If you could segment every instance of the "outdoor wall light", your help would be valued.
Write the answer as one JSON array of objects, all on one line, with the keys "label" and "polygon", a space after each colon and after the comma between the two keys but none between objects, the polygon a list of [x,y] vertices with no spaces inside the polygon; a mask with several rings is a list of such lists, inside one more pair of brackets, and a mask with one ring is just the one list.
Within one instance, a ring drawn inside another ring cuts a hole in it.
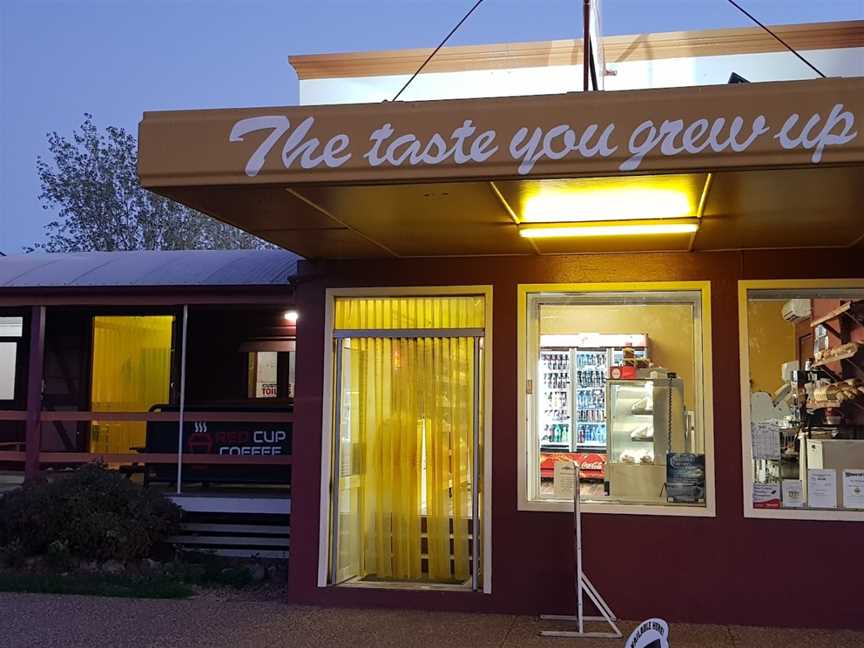
[{"label": "outdoor wall light", "polygon": [[297,310],[289,310],[284,312],[283,316],[285,320],[291,324],[296,324],[299,317]]},{"label": "outdoor wall light", "polygon": [[693,233],[699,230],[699,218],[676,218],[673,223],[668,220],[608,221],[549,223],[544,224],[520,225],[519,230],[520,236],[527,238],[603,237],[608,236],[632,236]]}]

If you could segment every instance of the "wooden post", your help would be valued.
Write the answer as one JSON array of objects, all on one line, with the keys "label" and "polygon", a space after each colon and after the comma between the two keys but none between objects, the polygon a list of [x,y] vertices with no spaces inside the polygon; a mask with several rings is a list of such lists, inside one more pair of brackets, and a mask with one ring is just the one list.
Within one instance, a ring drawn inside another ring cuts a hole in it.
[{"label": "wooden post", "polygon": [[45,306],[33,306],[31,310],[28,371],[27,392],[27,410],[25,440],[25,480],[33,479],[39,474],[39,455],[41,448],[41,419],[45,339],[45,318],[46,310]]}]

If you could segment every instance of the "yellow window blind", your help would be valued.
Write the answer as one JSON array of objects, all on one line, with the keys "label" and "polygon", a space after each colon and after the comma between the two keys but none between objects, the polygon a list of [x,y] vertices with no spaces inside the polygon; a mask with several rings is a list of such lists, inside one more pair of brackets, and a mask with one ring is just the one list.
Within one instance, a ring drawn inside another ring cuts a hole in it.
[{"label": "yellow window blind", "polygon": [[485,299],[481,296],[446,296],[417,297],[348,298],[335,298],[335,329],[361,330],[378,329],[384,330],[395,329],[477,328],[482,328],[485,323]]},{"label": "yellow window blind", "polygon": [[[165,403],[169,400],[173,316],[95,316],[93,324],[93,354],[91,399],[93,411],[105,411],[146,412],[152,405]],[[145,446],[146,422],[94,422],[91,429],[90,451],[102,453],[129,453],[132,448]]]}]

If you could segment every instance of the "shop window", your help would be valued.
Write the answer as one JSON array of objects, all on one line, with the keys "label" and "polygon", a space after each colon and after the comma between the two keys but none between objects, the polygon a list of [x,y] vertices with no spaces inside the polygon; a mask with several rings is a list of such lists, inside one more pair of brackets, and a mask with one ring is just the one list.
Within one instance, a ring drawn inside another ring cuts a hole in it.
[{"label": "shop window", "polygon": [[253,399],[294,399],[296,353],[294,340],[281,340],[279,341],[257,342],[246,342],[241,348],[259,347],[255,350],[247,351],[248,387],[248,398]]},{"label": "shop window", "polygon": [[821,281],[797,282],[742,282],[740,287],[741,347],[745,514],[750,517],[778,517],[864,520],[864,352],[864,281]]},{"label": "shop window", "polygon": [[273,351],[259,351],[250,354],[250,361],[254,391],[253,397],[258,398],[276,398],[278,395],[278,353]]},{"label": "shop window", "polygon": [[16,380],[18,369],[18,358],[20,338],[23,334],[23,316],[5,316],[0,318],[0,401],[13,401],[16,396]]},{"label": "shop window", "polygon": [[544,286],[520,288],[520,423],[520,508],[531,510],[571,510],[576,464],[585,511],[713,515],[713,464],[711,422],[709,289],[706,283],[681,283],[659,286]]},{"label": "shop window", "polygon": [[[174,316],[94,316],[93,321],[93,338],[91,396],[93,412],[147,412],[154,406],[168,403],[170,391],[172,344]],[[143,448],[146,443],[146,421],[102,421],[94,420],[91,425],[88,450],[93,453],[129,453]]]},{"label": "shop window", "polygon": [[487,587],[488,579],[482,565],[489,520],[485,520],[483,460],[487,399],[487,295],[448,295],[440,294],[425,296],[336,296],[330,304],[333,324],[331,365],[333,393],[325,412],[323,473],[331,480],[330,500],[322,510],[322,551],[328,551],[320,564],[319,585],[336,585],[424,587],[430,584],[479,590]]}]

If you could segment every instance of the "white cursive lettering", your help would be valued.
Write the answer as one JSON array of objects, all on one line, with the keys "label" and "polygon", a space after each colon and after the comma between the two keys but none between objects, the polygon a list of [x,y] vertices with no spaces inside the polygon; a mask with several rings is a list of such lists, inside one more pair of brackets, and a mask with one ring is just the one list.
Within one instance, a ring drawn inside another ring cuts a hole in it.
[{"label": "white cursive lettering", "polygon": [[[282,152],[283,165],[288,169],[300,157],[300,164],[304,169],[313,168],[323,163],[327,166],[333,168],[341,166],[351,158],[351,154],[339,155],[348,148],[350,141],[346,134],[338,134],[329,139],[325,145],[321,154],[317,156],[313,155],[320,144],[318,137],[304,140],[314,125],[314,117],[307,117],[286,139]],[[235,123],[229,135],[229,142],[244,142],[244,136],[257,130],[271,129],[271,133],[267,136],[250,157],[245,168],[246,175],[253,177],[257,175],[264,164],[268,155],[279,139],[290,130],[290,122],[287,117],[278,115],[247,118]]]},{"label": "white cursive lettering", "polygon": [[[811,137],[812,132],[819,124],[822,116],[818,113],[812,115],[802,128],[798,137],[791,136],[791,131],[799,121],[800,117],[797,113],[790,115],[779,132],[775,137],[784,149],[793,149],[800,146],[806,150],[814,150],[810,160],[814,163],[820,163],[826,146],[845,144],[857,138],[857,131],[851,132],[854,126],[854,115],[848,111],[844,110],[844,104],[836,104],[833,108],[821,130]],[[835,128],[842,125],[840,133],[834,133]]]}]

